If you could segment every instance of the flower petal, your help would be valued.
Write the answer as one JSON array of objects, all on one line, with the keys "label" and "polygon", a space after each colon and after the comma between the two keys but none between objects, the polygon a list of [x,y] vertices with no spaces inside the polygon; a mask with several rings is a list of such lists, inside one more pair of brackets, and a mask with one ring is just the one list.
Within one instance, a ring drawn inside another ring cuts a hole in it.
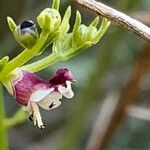
[{"label": "flower petal", "polygon": [[62,98],[62,94],[61,94],[58,92],[52,92],[40,101],[38,103],[39,106],[46,110],[50,110],[56,108],[61,104],[60,99]]},{"label": "flower petal", "polygon": [[58,91],[64,96],[69,99],[73,97],[74,95],[73,90],[72,92],[71,83],[73,82],[67,81],[66,82],[67,87],[61,85],[58,87]]},{"label": "flower petal", "polygon": [[30,101],[35,102],[39,102],[40,101],[48,95],[53,91],[54,91],[54,88],[50,88],[46,89],[40,88],[42,89],[39,89],[33,92],[30,97]]},{"label": "flower petal", "polygon": [[63,96],[69,99],[71,99],[74,95],[73,91],[71,90],[67,91],[67,92],[63,94]]}]

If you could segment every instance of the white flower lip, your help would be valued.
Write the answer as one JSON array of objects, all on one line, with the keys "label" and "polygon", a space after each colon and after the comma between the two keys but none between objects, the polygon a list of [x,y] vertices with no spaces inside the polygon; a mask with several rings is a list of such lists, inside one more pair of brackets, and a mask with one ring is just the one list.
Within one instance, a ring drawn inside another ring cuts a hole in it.
[{"label": "white flower lip", "polygon": [[71,83],[73,82],[69,81],[66,81],[66,85],[68,85],[66,87],[61,85],[59,86],[58,87],[58,91],[64,96],[69,99],[73,97],[74,95],[73,90],[72,92]]},{"label": "white flower lip", "polygon": [[53,91],[54,91],[54,88],[50,88],[46,89],[41,88],[32,93],[30,97],[30,101],[34,102],[38,102],[42,100]]},{"label": "white flower lip", "polygon": [[58,92],[51,92],[50,94],[45,97],[40,101],[38,103],[39,106],[46,110],[50,110],[56,108],[61,105],[60,99],[62,99],[62,95]]}]

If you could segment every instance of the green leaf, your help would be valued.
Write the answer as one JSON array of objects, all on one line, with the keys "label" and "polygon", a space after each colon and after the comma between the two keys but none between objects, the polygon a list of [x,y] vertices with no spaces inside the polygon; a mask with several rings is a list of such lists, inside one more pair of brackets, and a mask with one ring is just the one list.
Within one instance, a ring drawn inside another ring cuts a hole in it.
[{"label": "green leaf", "polygon": [[11,17],[7,17],[7,19],[8,25],[11,31],[14,32],[17,27],[16,23],[14,21]]},{"label": "green leaf", "polygon": [[59,10],[60,0],[53,0],[52,8],[58,10]]}]

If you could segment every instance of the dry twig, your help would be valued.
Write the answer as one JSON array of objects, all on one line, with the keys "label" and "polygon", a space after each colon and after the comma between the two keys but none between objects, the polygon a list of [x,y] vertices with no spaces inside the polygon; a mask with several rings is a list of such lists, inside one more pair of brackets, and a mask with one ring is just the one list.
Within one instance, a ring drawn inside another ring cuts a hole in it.
[{"label": "dry twig", "polygon": [[91,10],[97,13],[97,14],[107,18],[112,21],[119,24],[123,27],[135,33],[146,41],[150,42],[150,28],[135,19],[132,18],[125,14],[114,9],[99,2],[97,2],[94,0],[76,0],[78,3],[85,7],[86,7]]}]

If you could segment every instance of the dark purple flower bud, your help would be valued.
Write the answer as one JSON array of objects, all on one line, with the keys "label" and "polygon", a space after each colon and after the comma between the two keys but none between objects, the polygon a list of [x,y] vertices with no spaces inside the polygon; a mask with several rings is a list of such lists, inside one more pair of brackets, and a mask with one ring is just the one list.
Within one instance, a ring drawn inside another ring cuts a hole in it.
[{"label": "dark purple flower bud", "polygon": [[36,27],[34,23],[30,20],[26,21],[24,21],[20,24],[18,26],[14,32],[14,34],[16,41],[24,47],[26,48],[30,48],[28,49],[32,48],[36,41],[38,37],[38,32]]}]

